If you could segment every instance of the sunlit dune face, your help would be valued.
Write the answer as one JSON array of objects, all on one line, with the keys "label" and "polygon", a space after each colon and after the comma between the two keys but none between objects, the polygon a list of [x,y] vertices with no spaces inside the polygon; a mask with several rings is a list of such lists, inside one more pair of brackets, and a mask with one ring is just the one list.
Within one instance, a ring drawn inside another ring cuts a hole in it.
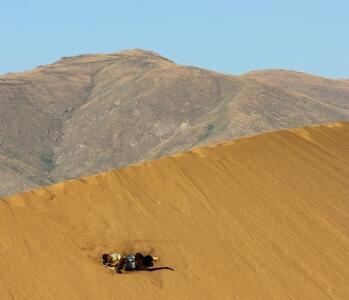
[{"label": "sunlit dune face", "polygon": [[[210,147],[200,148],[171,157],[147,162],[90,177],[67,181],[55,185],[6,198],[0,202],[0,299],[112,299],[116,297],[131,299],[293,299],[347,299],[349,295],[349,225],[348,221],[349,159],[349,123],[343,122],[335,125],[324,125],[264,134]],[[159,257],[158,265],[168,265],[174,268],[174,272],[163,270],[154,273],[140,272],[119,274],[101,265],[101,254],[115,252],[132,253],[136,250]]]}]

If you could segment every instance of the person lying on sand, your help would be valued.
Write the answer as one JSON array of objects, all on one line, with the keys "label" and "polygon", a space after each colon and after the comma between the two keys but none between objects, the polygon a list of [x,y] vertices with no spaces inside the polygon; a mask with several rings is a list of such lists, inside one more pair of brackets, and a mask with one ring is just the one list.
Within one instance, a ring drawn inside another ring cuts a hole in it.
[{"label": "person lying on sand", "polygon": [[154,265],[153,262],[159,259],[150,255],[145,256],[141,253],[125,255],[121,253],[113,253],[109,254],[107,253],[102,255],[102,261],[103,265],[110,268],[114,268],[117,273],[122,273],[122,271],[132,271],[136,270],[145,271],[154,271],[159,270],[166,269],[174,271],[171,267],[160,267],[150,268]]}]

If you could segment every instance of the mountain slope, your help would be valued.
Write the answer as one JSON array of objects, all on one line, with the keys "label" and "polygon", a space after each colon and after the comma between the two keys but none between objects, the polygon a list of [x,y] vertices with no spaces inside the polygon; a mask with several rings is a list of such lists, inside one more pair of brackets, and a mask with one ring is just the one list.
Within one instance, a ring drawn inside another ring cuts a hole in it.
[{"label": "mountain slope", "polygon": [[[141,299],[195,299],[349,299],[349,226],[348,219],[349,205],[347,199],[349,184],[349,122],[262,134],[210,147],[195,149],[189,152],[93,176],[65,182],[9,197],[0,202],[0,299],[117,299],[122,298]],[[151,251],[160,257],[161,264],[174,266],[176,272],[167,271],[118,275],[99,265],[99,254],[110,250],[136,251]]]},{"label": "mountain slope", "polygon": [[116,168],[147,159],[152,159],[189,149],[193,147],[272,130],[349,119],[349,82],[329,80],[306,74],[286,71],[262,71],[240,76],[229,76],[198,68],[178,65],[153,52],[138,50],[131,50],[112,54],[86,55],[64,58],[51,65],[43,66],[28,72],[0,76],[0,184],[0,194],[8,194],[35,186]]}]

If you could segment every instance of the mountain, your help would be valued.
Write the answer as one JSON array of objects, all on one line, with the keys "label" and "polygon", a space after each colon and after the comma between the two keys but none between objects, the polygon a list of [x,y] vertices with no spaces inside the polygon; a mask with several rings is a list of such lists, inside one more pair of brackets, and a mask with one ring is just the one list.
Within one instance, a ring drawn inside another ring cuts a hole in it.
[{"label": "mountain", "polygon": [[194,67],[179,65],[153,52],[141,50],[130,50],[112,54],[84,55],[73,57],[65,57],[51,65],[41,66],[31,71],[0,76],[0,194],[6,195],[70,178],[94,174],[98,172],[168,155],[195,147],[278,129],[349,119],[349,81],[332,80],[296,72],[275,70],[253,72],[239,76],[226,75]]},{"label": "mountain", "polygon": [[[0,299],[151,299],[349,299],[349,225],[348,221],[349,155],[349,122],[340,122],[332,125],[309,127],[262,134],[208,147],[195,148],[191,151],[93,176],[64,182],[5,198],[0,202]],[[144,272],[120,275],[101,266],[99,257],[104,251],[148,251],[160,257],[159,264],[172,266],[176,271]]]}]

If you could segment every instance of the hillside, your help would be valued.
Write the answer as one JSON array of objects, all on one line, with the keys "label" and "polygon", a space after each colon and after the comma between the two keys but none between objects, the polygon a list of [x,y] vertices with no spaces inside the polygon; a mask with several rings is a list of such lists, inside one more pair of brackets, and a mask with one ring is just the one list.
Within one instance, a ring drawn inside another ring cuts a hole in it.
[{"label": "hillside", "polygon": [[[0,299],[141,299],[189,299],[349,299],[349,293],[349,204],[348,200],[349,182],[349,122],[267,133],[209,147],[197,148],[191,151],[97,175],[69,181],[5,198],[0,203]],[[117,275],[99,265],[99,255],[107,250],[150,251],[161,257],[161,263],[175,267],[175,272],[165,271]]]},{"label": "hillside", "polygon": [[130,50],[112,54],[84,55],[64,58],[50,65],[41,66],[31,71],[0,76],[0,194],[5,195],[52,183],[65,179],[88,175],[137,162],[161,157],[200,146],[267,131],[349,119],[349,82],[342,80],[332,80],[290,71],[260,71],[238,76],[230,76],[194,67],[179,65],[155,53],[141,50]]}]

